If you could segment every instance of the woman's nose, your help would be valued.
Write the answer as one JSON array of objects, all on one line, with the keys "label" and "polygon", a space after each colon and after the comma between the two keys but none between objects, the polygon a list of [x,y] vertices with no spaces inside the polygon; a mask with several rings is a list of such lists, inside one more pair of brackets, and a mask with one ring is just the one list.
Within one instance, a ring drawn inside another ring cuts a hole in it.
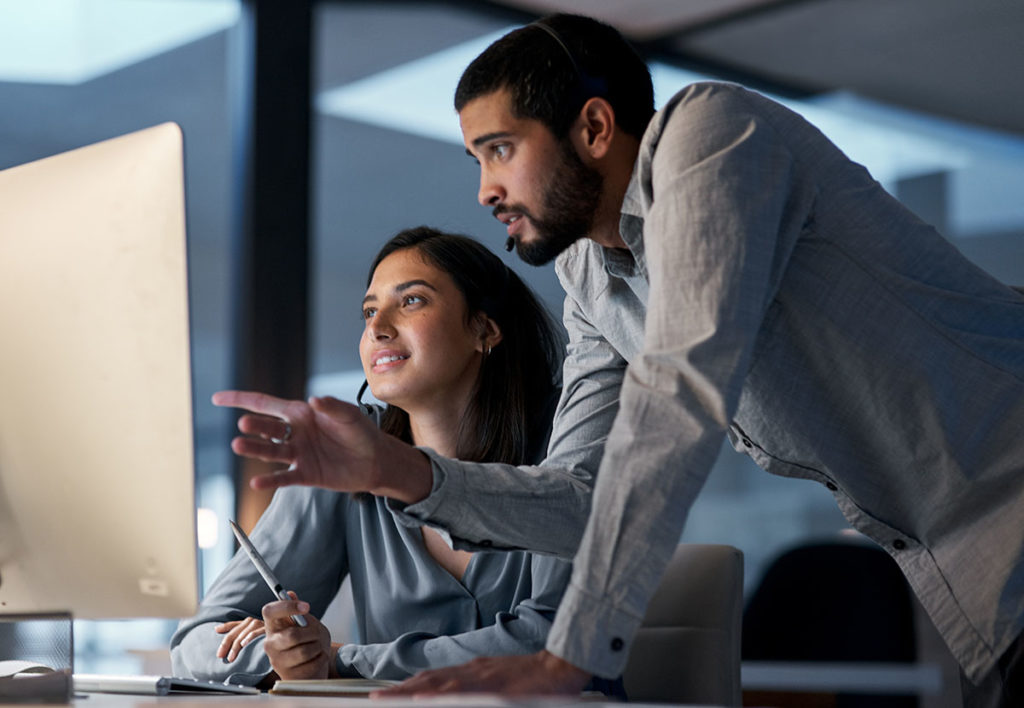
[{"label": "woman's nose", "polygon": [[390,339],[394,337],[395,332],[394,328],[387,315],[382,311],[378,311],[369,322],[368,327],[370,336],[375,340]]}]

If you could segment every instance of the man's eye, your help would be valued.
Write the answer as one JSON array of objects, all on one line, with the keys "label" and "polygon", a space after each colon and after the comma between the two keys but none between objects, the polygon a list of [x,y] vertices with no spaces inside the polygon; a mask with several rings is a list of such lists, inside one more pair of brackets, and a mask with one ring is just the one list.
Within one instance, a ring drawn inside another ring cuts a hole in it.
[{"label": "man's eye", "polygon": [[403,298],[403,304],[408,305],[420,303],[423,299],[417,295],[408,295]]},{"label": "man's eye", "polygon": [[362,312],[363,320],[367,320],[373,317],[376,313],[376,308],[365,308]]},{"label": "man's eye", "polygon": [[503,159],[507,157],[510,149],[510,145],[503,143],[495,144],[492,148],[492,152],[496,158]]}]

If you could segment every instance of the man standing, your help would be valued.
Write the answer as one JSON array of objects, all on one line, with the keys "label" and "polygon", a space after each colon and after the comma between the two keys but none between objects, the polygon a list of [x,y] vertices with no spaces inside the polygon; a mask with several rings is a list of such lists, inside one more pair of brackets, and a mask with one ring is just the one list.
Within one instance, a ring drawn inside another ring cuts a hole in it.
[{"label": "man standing", "polygon": [[[323,447],[307,454],[298,442],[275,454],[260,440],[259,457],[291,462],[290,470],[260,484],[308,483],[387,494],[400,518],[449,530],[457,547],[519,547],[570,555],[577,549],[573,576],[544,651],[527,657],[485,659],[411,678],[399,691],[488,690],[523,693],[579,690],[590,675],[617,677],[625,665],[631,640],[725,435],[766,471],[825,483],[850,523],[891,553],[962,667],[970,705],[1023,705],[1017,678],[1024,607],[1024,298],[966,261],[940,234],[909,212],[805,120],[770,100],[732,84],[708,83],[688,86],[655,115],[648,69],[614,29],[585,17],[557,15],[514,31],[488,48],[464,73],[455,98],[467,151],[481,166],[480,200],[505,225],[511,245],[530,264],[555,263],[566,294],[564,320],[571,338],[549,456],[539,468],[475,466],[401,448],[353,424],[345,405],[316,399],[307,412],[239,401],[237,405],[287,418],[311,440],[327,438],[344,473],[325,468]],[[402,481],[387,471],[400,459]]]}]

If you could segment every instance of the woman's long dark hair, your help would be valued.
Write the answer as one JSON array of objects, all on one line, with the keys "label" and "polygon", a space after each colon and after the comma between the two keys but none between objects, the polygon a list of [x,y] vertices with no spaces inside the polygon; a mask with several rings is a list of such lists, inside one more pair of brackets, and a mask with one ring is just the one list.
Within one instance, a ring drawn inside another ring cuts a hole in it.
[{"label": "woman's long dark hair", "polygon": [[[450,276],[466,301],[468,322],[482,312],[500,327],[503,339],[483,359],[471,400],[459,427],[455,458],[469,461],[520,464],[537,461],[542,456],[558,388],[564,341],[550,315],[527,285],[490,250],[471,238],[421,226],[400,232],[385,244],[372,263],[367,280],[368,287],[378,266],[387,256],[397,251],[414,248],[427,262]],[[408,413],[395,406],[388,406],[381,419],[382,430],[412,443]]]}]

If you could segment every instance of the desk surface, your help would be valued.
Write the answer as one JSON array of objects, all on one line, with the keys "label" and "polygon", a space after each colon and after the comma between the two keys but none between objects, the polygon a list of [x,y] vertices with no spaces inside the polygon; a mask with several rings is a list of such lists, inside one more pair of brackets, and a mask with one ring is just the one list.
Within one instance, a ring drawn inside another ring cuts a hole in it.
[{"label": "desk surface", "polygon": [[[200,696],[178,695],[162,697],[116,694],[91,693],[77,695],[71,705],[75,708],[151,708],[157,703],[162,708],[190,708],[212,708],[213,704],[227,708],[309,708],[313,706],[357,706],[361,708],[409,708],[413,706],[428,708],[559,708],[565,706],[593,708],[622,708],[623,704],[616,702],[554,698],[513,699],[491,694],[463,695],[456,694],[426,699],[402,699],[372,700],[364,698],[276,696],[264,693],[259,695],[204,695]],[[630,703],[631,708],[643,708],[645,704],[637,703]],[[656,705],[664,708],[664,704],[646,704],[652,708]]]}]

